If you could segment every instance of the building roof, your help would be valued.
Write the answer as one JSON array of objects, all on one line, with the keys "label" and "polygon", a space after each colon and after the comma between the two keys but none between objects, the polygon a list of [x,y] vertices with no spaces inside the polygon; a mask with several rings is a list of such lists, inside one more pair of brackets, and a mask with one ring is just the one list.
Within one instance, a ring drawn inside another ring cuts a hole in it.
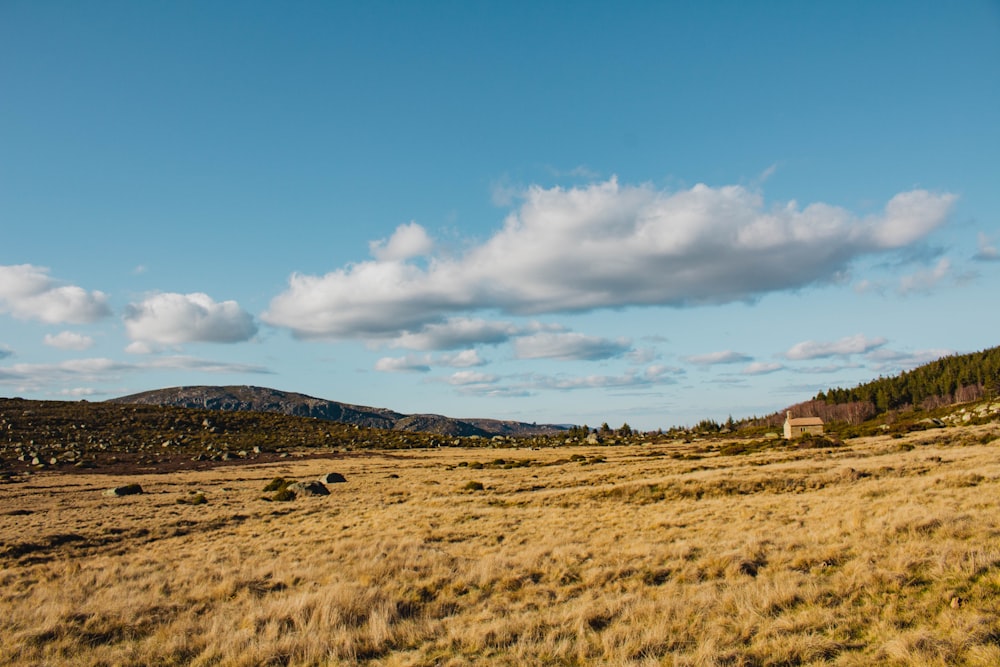
[{"label": "building roof", "polygon": [[801,418],[787,418],[786,420],[789,425],[794,426],[804,426],[823,425],[822,419],[817,417],[803,417]]}]

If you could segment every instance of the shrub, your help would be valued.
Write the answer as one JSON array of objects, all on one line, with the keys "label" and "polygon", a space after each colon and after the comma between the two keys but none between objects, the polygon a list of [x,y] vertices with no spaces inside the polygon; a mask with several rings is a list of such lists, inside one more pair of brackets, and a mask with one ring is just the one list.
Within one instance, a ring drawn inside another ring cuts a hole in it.
[{"label": "shrub", "polygon": [[739,441],[728,443],[722,446],[719,451],[720,455],[727,456],[746,454],[757,452],[763,450],[771,444],[768,440],[761,441]]},{"label": "shrub", "polygon": [[278,501],[289,501],[294,500],[296,496],[295,492],[286,487],[278,490],[271,496],[271,500]]},{"label": "shrub", "polygon": [[484,490],[484,486],[481,482],[477,481],[469,481],[464,485],[463,489],[467,491],[479,491]]},{"label": "shrub", "polygon": [[838,441],[830,439],[825,436],[807,433],[796,441],[796,447],[800,449],[817,449],[838,447],[842,444]]},{"label": "shrub", "polygon": [[280,477],[276,477],[263,488],[264,492],[279,491],[285,489],[291,482]]}]

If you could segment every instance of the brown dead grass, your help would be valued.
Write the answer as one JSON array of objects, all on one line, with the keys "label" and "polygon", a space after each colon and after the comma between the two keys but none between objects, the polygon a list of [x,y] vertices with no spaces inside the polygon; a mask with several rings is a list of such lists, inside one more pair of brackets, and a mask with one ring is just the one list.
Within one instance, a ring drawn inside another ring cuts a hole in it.
[{"label": "brown dead grass", "polygon": [[[0,657],[13,665],[330,665],[360,663],[392,665],[543,664],[680,665],[1000,665],[1000,439],[984,439],[988,426],[916,434],[905,439],[867,438],[830,450],[781,450],[729,457],[692,445],[544,450],[432,450],[110,479],[106,476],[39,474],[0,487]],[[266,503],[263,488],[272,478],[310,480],[336,469],[348,482],[329,486],[332,495]],[[105,497],[101,490],[120,483],[140,483],[146,494],[119,498]],[[178,503],[194,492],[204,493],[206,505]]]}]

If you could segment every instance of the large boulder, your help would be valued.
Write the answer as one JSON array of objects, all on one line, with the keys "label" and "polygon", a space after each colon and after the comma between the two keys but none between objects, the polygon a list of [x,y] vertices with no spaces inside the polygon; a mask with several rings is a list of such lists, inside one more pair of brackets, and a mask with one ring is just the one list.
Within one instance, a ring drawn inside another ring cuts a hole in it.
[{"label": "large boulder", "polygon": [[139,484],[130,484],[112,488],[105,491],[103,495],[114,497],[118,497],[131,495],[142,494],[143,490]]},{"label": "large boulder", "polygon": [[346,478],[340,473],[332,472],[323,475],[319,477],[319,481],[324,484],[341,483],[346,482]]},{"label": "large boulder", "polygon": [[296,482],[289,484],[286,488],[298,495],[307,495],[322,496],[329,495],[329,491],[324,484],[317,481],[309,481],[307,482]]}]

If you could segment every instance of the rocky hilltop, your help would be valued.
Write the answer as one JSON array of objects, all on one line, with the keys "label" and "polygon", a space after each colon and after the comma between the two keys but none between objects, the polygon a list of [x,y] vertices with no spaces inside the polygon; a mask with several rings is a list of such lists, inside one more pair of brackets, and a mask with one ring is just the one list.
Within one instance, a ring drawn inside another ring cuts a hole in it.
[{"label": "rocky hilltop", "polygon": [[449,436],[523,436],[540,435],[561,431],[564,427],[553,425],[540,425],[489,419],[459,419],[433,414],[406,415],[388,409],[348,404],[301,394],[254,386],[184,386],[149,391],[108,400],[113,403],[170,406],[225,411],[278,413],[388,430],[431,433]]}]

